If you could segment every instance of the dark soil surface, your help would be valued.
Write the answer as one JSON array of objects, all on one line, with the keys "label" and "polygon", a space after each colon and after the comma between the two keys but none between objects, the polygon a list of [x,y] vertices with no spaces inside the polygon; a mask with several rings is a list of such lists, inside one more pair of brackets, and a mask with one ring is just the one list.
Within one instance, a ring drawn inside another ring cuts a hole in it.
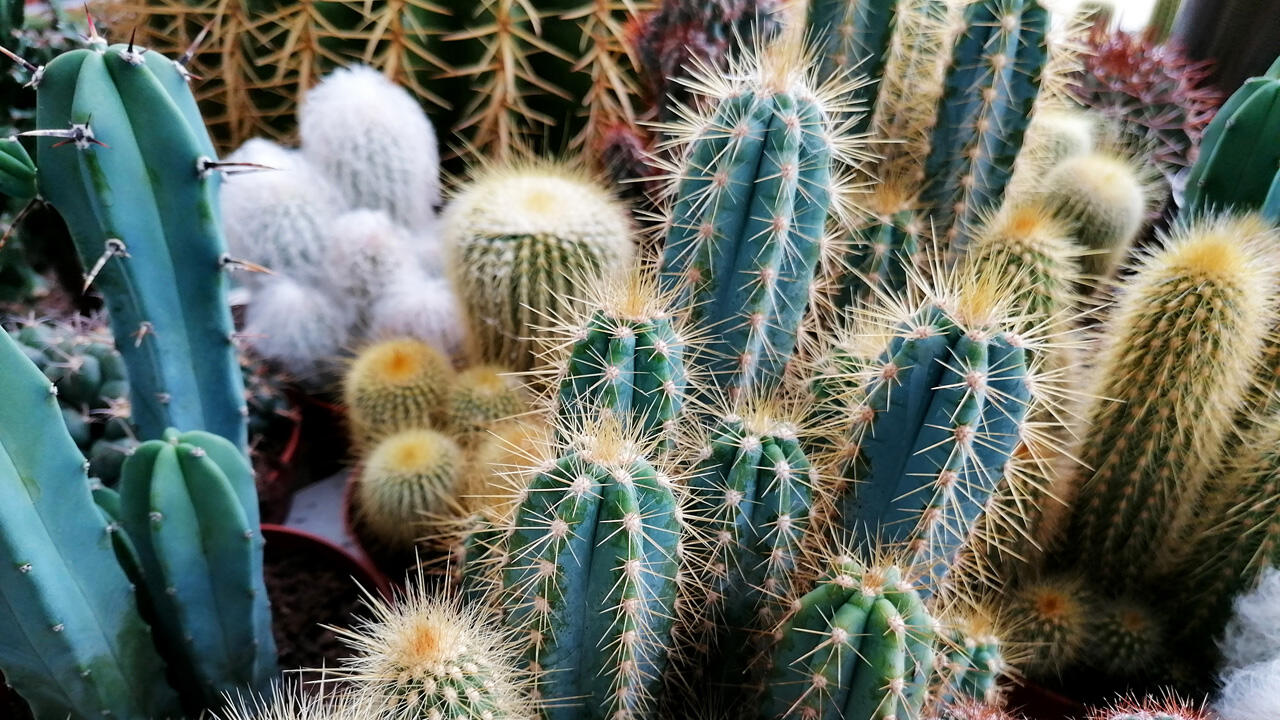
[{"label": "dark soil surface", "polygon": [[325,555],[317,553],[305,554],[268,542],[265,553],[265,581],[272,604],[275,636],[281,668],[287,671],[302,668],[335,667],[346,654],[345,647],[333,631],[322,625],[349,627],[361,608],[361,592],[343,564],[336,565]]}]

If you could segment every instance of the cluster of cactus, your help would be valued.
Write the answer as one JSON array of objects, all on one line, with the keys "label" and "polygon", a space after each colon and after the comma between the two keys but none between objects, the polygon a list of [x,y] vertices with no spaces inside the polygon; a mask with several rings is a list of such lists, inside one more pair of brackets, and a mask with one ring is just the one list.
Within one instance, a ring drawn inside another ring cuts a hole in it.
[{"label": "cluster of cactus", "polygon": [[[0,480],[5,578],[0,591],[15,614],[0,632],[7,650],[0,664],[6,677],[40,716],[174,717],[218,704],[223,692],[248,689],[261,692],[276,673],[270,614],[262,577],[262,542],[257,523],[257,502],[248,461],[230,441],[204,431],[167,431],[164,438],[143,443],[125,464],[120,493],[90,485],[85,462],[65,428],[55,388],[8,334],[0,334],[0,357],[7,397],[0,423],[0,442],[4,459]],[[174,688],[164,683],[166,663],[173,671]]]},{"label": "cluster of cactus", "polygon": [[250,140],[229,157],[229,161],[267,168],[227,179],[221,194],[230,250],[246,262],[272,271],[241,276],[250,293],[245,332],[248,342],[262,356],[277,363],[301,381],[321,385],[335,373],[334,360],[348,348],[387,335],[414,335],[456,354],[462,351],[464,331],[456,318],[456,304],[442,270],[433,206],[440,202],[435,130],[410,95],[368,67],[359,66],[334,72],[308,92],[300,109],[301,149],[290,150],[263,139]]}]

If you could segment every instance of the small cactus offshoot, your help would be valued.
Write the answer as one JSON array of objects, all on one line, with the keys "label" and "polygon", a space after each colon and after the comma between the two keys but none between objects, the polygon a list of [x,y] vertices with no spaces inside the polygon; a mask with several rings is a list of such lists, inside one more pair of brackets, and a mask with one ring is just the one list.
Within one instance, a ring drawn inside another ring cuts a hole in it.
[{"label": "small cactus offshoot", "polygon": [[502,421],[529,411],[530,405],[520,378],[512,375],[507,369],[499,365],[481,364],[467,368],[458,373],[443,404],[443,425],[460,438],[468,441],[488,431]]},{"label": "small cactus offshoot", "polygon": [[1082,579],[1072,575],[1056,575],[1024,582],[1008,598],[1004,611],[1010,622],[1009,641],[1024,648],[1026,655],[1019,669],[1033,679],[1052,679],[1081,662],[1088,647],[1093,640],[1093,625],[1099,604]]}]

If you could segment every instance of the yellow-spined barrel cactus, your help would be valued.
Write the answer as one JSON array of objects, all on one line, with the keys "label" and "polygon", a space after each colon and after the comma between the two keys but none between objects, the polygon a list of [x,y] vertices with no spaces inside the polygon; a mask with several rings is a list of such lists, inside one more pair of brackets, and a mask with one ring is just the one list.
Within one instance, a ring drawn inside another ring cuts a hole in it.
[{"label": "yellow-spined barrel cactus", "polygon": [[530,409],[530,403],[521,379],[499,365],[482,364],[470,367],[460,372],[448,390],[448,395],[443,404],[442,424],[455,434],[465,438],[485,433],[500,421],[520,415]]},{"label": "yellow-spined barrel cactus", "polygon": [[425,536],[424,528],[429,516],[445,514],[454,501],[456,489],[464,464],[463,452],[451,438],[431,429],[410,429],[393,434],[380,441],[363,460],[353,493],[353,507],[359,530],[377,545],[396,551],[411,550],[416,539]]},{"label": "yellow-spined barrel cactus", "polygon": [[346,374],[343,385],[343,396],[353,441],[357,446],[367,448],[389,434],[400,430],[427,427],[442,409],[455,378],[455,371],[446,357],[430,345],[410,338],[396,338],[371,345],[359,353]]},{"label": "yellow-spined barrel cactus", "polygon": [[526,161],[481,168],[459,191],[443,213],[442,228],[449,271],[468,321],[479,358],[508,365],[514,370],[527,370],[536,364],[538,346],[533,339],[539,326],[552,325],[581,309],[581,287],[626,267],[633,253],[628,212],[605,188],[574,167],[547,161]]},{"label": "yellow-spined barrel cactus", "polygon": [[1130,246],[1144,225],[1150,203],[1148,196],[1148,182],[1137,164],[1117,153],[1104,150],[1067,158],[1051,169],[1039,183],[1038,199],[1068,230],[1085,252],[1082,256],[1083,268],[1090,277],[1106,279],[1124,259]]}]

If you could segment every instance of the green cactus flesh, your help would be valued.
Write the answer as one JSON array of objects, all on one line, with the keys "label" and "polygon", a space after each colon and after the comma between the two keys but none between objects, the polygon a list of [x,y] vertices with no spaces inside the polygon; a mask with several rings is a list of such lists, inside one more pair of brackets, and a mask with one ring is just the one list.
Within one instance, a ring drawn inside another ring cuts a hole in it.
[{"label": "green cactus flesh", "polygon": [[0,376],[4,377],[5,402],[0,403],[0,619],[0,671],[40,718],[86,717],[129,718],[178,716],[177,697],[163,681],[165,667],[153,647],[149,629],[139,615],[135,590],[114,556],[112,537],[119,530],[95,507],[83,458],[66,432],[53,387],[7,333],[0,333]]},{"label": "green cactus flesh", "polygon": [[[890,50],[890,45],[895,29],[899,0],[856,0],[852,3],[841,0],[817,0],[809,5],[807,26],[814,35],[820,51],[820,77],[829,77],[836,73],[878,78],[882,75]],[[876,96],[882,84],[876,82],[868,82],[858,87],[850,99],[868,110],[850,130],[855,133],[865,132],[871,124],[872,116],[870,109],[876,106]]]},{"label": "green cactus flesh", "polygon": [[950,632],[949,642],[944,649],[947,672],[945,678],[945,693],[949,703],[964,701],[974,701],[993,704],[998,700],[999,691],[997,683],[1006,666],[1000,638],[990,632],[975,632],[968,628],[953,628]]},{"label": "green cactus flesh", "polygon": [[918,264],[925,246],[920,218],[917,212],[904,209],[880,216],[875,220],[855,230],[852,235],[852,248],[847,257],[848,272],[842,274],[840,294],[836,306],[842,308],[868,299],[874,292],[899,293],[907,286],[909,275]]},{"label": "green cactus flesh", "polygon": [[935,625],[916,591],[903,581],[897,568],[865,570],[849,562],[798,601],[794,614],[781,626],[772,658],[772,675],[759,717],[763,720],[797,718],[888,720],[919,717],[934,667]]},{"label": "green cactus flesh", "polygon": [[144,442],[124,464],[120,489],[120,521],[137,551],[142,575],[170,663],[198,684],[206,707],[219,707],[226,692],[267,691],[276,674],[276,653],[269,605],[263,578],[263,546],[253,474],[247,460],[227,440],[203,431],[180,433],[170,429],[162,439]]},{"label": "green cactus flesh", "polygon": [[508,622],[529,635],[525,666],[541,673],[536,698],[549,703],[543,713],[549,720],[651,717],[655,688],[667,663],[676,594],[677,542],[680,532],[675,485],[621,439],[596,437],[590,450],[570,452],[534,477],[516,514],[502,578]]},{"label": "green cactus flesh", "polygon": [[129,368],[133,415],[143,439],[159,438],[167,427],[214,432],[245,449],[246,429],[242,380],[237,363],[225,273],[226,254],[218,210],[218,171],[210,164],[216,157],[179,63],[129,45],[106,46],[97,39],[93,47],[61,54],[45,68],[37,93],[37,162],[41,194],[60,212],[70,230],[82,262],[105,297],[118,345]]},{"label": "green cactus flesh", "polygon": [[1092,630],[1093,641],[1088,646],[1087,659],[1093,666],[1114,677],[1129,678],[1141,678],[1153,671],[1166,655],[1166,631],[1162,621],[1148,604],[1135,598],[1121,598],[1101,603]]},{"label": "green cactus flesh", "polygon": [[1280,144],[1273,141],[1280,131],[1280,57],[1265,75],[1250,79],[1228,99],[1207,128],[1200,147],[1200,155],[1187,181],[1185,204],[1188,212],[1230,208],[1249,210],[1262,208],[1280,165]]},{"label": "green cactus flesh", "polygon": [[0,193],[19,200],[30,200],[38,194],[36,167],[29,154],[17,138],[0,139]]}]

